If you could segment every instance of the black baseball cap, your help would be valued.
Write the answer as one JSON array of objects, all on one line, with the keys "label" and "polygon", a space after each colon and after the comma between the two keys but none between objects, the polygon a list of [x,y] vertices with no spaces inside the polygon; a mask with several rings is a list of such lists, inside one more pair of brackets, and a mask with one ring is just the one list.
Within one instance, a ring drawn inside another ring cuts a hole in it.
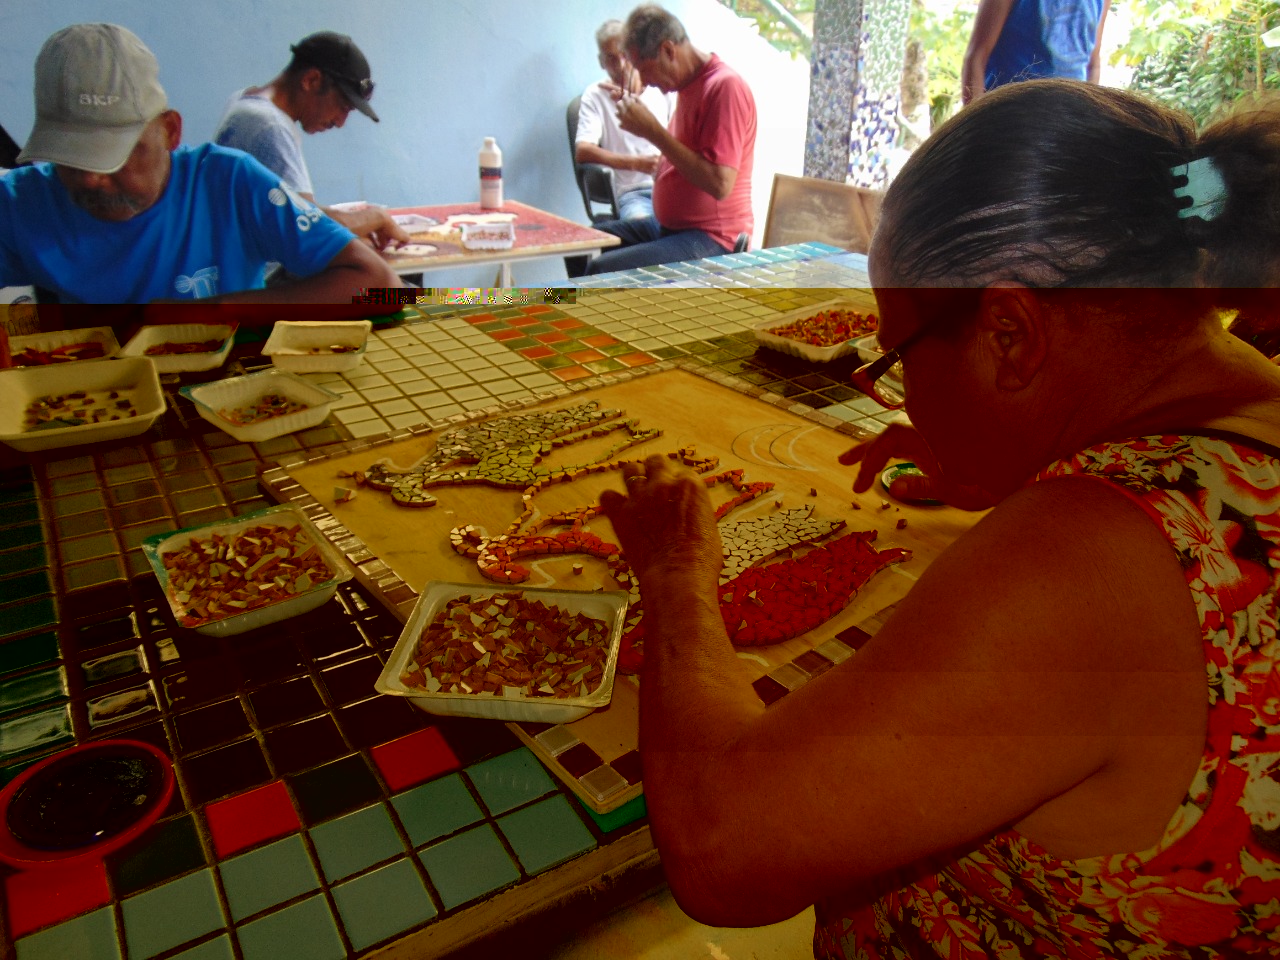
[{"label": "black baseball cap", "polygon": [[349,36],[329,31],[323,31],[308,35],[290,48],[296,62],[317,68],[332,79],[353,106],[374,121],[379,123],[379,118],[369,103],[374,87],[367,59]]}]

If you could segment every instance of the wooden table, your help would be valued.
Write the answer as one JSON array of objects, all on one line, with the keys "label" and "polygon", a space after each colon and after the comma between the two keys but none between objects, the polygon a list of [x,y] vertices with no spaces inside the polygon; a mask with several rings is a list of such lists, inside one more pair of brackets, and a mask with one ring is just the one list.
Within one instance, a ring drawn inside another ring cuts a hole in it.
[{"label": "wooden table", "polygon": [[[512,287],[511,266],[514,261],[594,252],[621,244],[618,237],[565,219],[517,201],[507,200],[501,211],[483,211],[477,203],[461,203],[389,209],[389,214],[416,214],[439,221],[440,227],[412,233],[414,244],[428,244],[436,248],[434,252],[403,254],[389,249],[385,255],[393,269],[402,276],[451,267],[498,263],[499,271],[496,285],[501,288]],[[515,245],[507,250],[469,250],[462,247],[460,231],[444,229],[451,218],[482,216],[496,212],[515,214]]]}]

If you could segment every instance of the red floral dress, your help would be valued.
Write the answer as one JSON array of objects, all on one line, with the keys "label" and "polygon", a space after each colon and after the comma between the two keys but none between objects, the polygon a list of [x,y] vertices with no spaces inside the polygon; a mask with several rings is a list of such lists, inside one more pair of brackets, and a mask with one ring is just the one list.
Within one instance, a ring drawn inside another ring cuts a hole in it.
[{"label": "red floral dress", "polygon": [[1075,960],[1122,957],[1146,960],[1280,957],[1280,640],[1276,637],[1280,585],[1280,449],[1263,452],[1244,438],[1164,435],[1100,445],[1044,468],[1035,479],[1086,474],[1116,484],[1158,523],[1180,559],[1200,619],[1206,665],[1210,723],[1199,771],[1157,846],[1140,852],[1068,861],[1057,859],[1012,829],[995,833],[963,857],[916,864],[894,877],[879,900],[845,909],[837,902],[818,903],[814,950],[822,958],[1071,958]]}]

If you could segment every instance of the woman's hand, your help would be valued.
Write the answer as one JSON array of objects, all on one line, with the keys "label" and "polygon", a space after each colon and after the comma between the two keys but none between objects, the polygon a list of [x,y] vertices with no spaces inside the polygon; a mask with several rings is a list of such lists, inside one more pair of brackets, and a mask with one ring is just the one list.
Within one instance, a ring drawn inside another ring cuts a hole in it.
[{"label": "woman's hand", "polygon": [[600,497],[601,506],[614,527],[627,560],[643,584],[673,573],[684,581],[704,589],[715,589],[723,562],[723,550],[706,486],[698,477],[666,456],[652,455],[642,463],[625,464],[622,473],[627,495],[608,489]]},{"label": "woman's hand", "polygon": [[857,445],[839,456],[839,462],[844,465],[861,464],[852,489],[856,494],[869,490],[892,458],[913,461],[925,475],[906,475],[896,478],[889,487],[890,494],[904,501],[932,499],[966,510],[984,510],[994,505],[998,499],[980,487],[954,484],[947,479],[924,439],[915,428],[894,422],[874,439]]}]

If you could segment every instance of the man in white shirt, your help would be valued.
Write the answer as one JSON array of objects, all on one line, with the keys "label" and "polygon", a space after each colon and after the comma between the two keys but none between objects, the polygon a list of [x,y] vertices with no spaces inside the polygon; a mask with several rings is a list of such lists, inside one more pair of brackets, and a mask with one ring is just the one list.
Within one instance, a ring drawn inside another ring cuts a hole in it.
[{"label": "man in white shirt", "polygon": [[609,80],[592,84],[582,95],[574,156],[578,163],[597,163],[613,168],[620,219],[638,219],[653,216],[652,194],[653,180],[661,154],[649,140],[621,130],[617,115],[617,95],[625,90],[640,98],[664,127],[670,120],[671,103],[668,95],[656,87],[645,87],[623,50],[623,22],[609,19],[596,32],[599,62],[609,75]]}]

